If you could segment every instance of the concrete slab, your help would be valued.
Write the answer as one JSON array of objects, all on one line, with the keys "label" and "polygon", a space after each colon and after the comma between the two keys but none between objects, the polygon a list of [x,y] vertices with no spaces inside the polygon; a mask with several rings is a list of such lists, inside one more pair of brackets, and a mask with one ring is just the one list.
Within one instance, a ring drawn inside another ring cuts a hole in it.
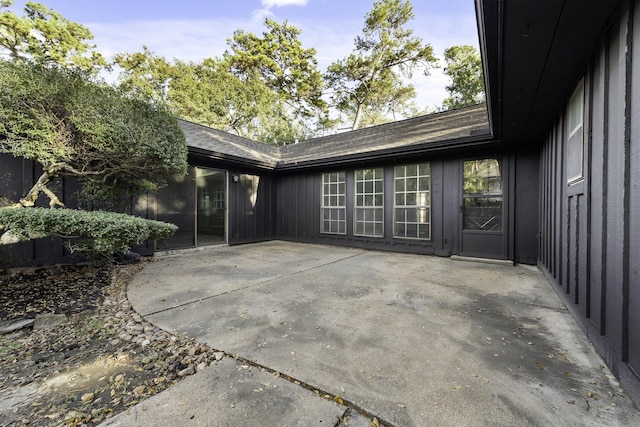
[{"label": "concrete slab", "polygon": [[[246,358],[328,393],[340,396],[349,404],[377,417],[383,424],[399,426],[446,425],[500,425],[517,426],[540,425],[640,425],[640,416],[541,274],[534,268],[453,261],[442,258],[270,241],[159,261],[145,268],[130,286],[129,297],[133,306],[150,321],[164,329],[189,335],[216,348]],[[219,416],[234,417],[228,410]]]},{"label": "concrete slab", "polygon": [[101,426],[133,426],[144,427],[193,425],[215,427],[234,427],[246,425],[277,426],[309,426],[316,425],[335,426],[344,416],[347,408],[317,395],[294,384],[254,367],[250,367],[230,358],[226,358],[206,369],[182,381],[166,392],[157,395],[104,422]]}]

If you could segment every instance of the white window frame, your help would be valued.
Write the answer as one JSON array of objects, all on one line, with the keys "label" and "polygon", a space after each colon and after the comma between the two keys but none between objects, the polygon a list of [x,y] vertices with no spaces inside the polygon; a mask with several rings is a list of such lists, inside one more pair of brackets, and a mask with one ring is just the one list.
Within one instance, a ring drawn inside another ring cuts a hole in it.
[{"label": "white window frame", "polygon": [[[321,195],[320,222],[320,233],[346,235],[346,174],[343,170],[338,172],[322,173]],[[324,217],[328,214],[328,218]]]},{"label": "white window frame", "polygon": [[[422,240],[431,240],[431,171],[429,162],[422,162],[422,163],[394,166],[394,238]],[[415,210],[415,221],[409,221],[406,214],[411,210]],[[415,189],[410,188],[408,179],[415,179]],[[410,235],[408,231],[409,226],[415,226],[415,235]],[[408,169],[414,167],[417,169],[415,174],[407,175]],[[422,230],[426,230],[426,236],[421,236]],[[420,183],[424,183],[426,178],[427,185],[422,187]],[[399,233],[400,228],[404,229],[404,233]]]},{"label": "white window frame", "polygon": [[[354,196],[353,221],[353,232],[354,236],[374,237],[384,237],[384,167],[356,170],[354,174],[354,183],[355,187]],[[366,175],[373,173],[370,179]],[[372,228],[372,232],[368,232],[367,228]]]},{"label": "white window frame", "polygon": [[584,81],[581,81],[574,91],[569,101],[567,112],[567,133],[566,148],[567,184],[572,185],[584,181]]}]

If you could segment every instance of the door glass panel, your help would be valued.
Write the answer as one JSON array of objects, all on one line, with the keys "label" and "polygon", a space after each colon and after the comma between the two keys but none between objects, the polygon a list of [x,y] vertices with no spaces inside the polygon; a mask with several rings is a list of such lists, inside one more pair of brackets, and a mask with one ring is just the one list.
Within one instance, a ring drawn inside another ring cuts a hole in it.
[{"label": "door glass panel", "polygon": [[502,187],[501,160],[497,159],[478,159],[480,160],[465,161],[463,169],[463,226],[465,230],[488,231],[502,231],[502,205],[503,200]]},{"label": "door glass panel", "polygon": [[195,171],[193,167],[189,167],[189,171],[188,175],[182,176],[169,181],[167,185],[159,189],[157,196],[157,214],[156,218],[161,221],[172,223],[178,226],[178,230],[171,236],[165,240],[156,242],[157,249],[162,250],[190,247],[195,246],[195,204],[193,178]]},{"label": "door glass panel", "polygon": [[226,175],[224,171],[208,169],[197,168],[196,184],[197,198],[197,245],[202,246],[225,243],[226,183]]}]

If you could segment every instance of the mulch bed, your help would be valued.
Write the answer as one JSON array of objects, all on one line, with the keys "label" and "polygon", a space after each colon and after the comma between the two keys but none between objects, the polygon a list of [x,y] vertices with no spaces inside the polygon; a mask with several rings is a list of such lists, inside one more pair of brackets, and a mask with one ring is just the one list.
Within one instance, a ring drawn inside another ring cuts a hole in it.
[{"label": "mulch bed", "polygon": [[131,275],[143,267],[144,263],[130,266],[74,267],[45,269],[35,272],[0,275],[0,325],[49,314],[59,314],[63,321],[60,325],[34,330],[32,326],[0,336],[0,426],[64,426],[94,425],[167,388],[178,381],[220,360],[225,355],[186,337],[169,334],[142,319],[131,307],[126,297],[126,286]]}]

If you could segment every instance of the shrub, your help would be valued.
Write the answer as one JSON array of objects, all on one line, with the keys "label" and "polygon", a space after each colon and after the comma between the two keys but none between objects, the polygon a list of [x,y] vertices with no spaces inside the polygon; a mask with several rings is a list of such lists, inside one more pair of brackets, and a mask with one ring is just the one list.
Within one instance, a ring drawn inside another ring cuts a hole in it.
[{"label": "shrub", "polygon": [[13,242],[49,236],[63,238],[66,246],[72,253],[80,251],[110,256],[120,253],[124,253],[148,239],[161,240],[170,236],[178,229],[175,225],[158,221],[146,219],[125,214],[101,211],[86,211],[70,209],[33,208],[0,208],[0,231],[3,227],[5,232],[10,234]]}]

